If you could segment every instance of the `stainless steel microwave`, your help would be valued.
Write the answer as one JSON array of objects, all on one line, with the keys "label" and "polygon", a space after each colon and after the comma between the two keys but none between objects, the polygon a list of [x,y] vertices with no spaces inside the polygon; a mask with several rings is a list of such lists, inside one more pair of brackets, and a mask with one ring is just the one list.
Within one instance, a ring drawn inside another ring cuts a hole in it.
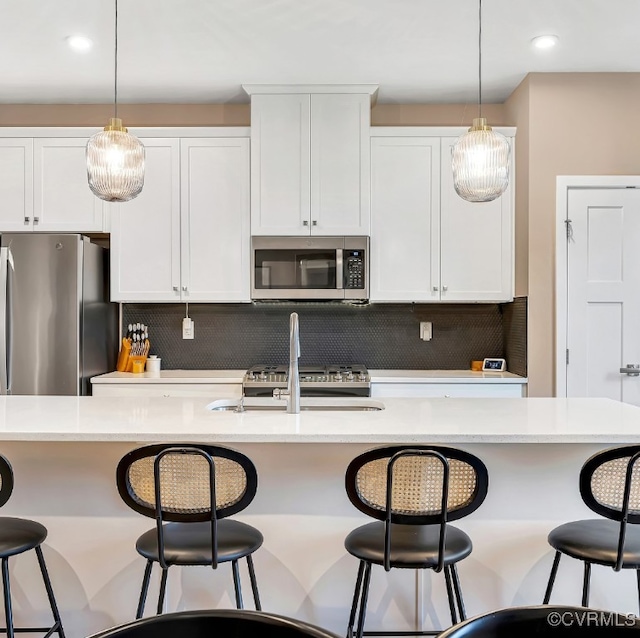
[{"label": "stainless steel microwave", "polygon": [[369,237],[289,237],[262,236],[252,238],[251,263],[251,295],[253,300],[366,300],[369,294]]}]

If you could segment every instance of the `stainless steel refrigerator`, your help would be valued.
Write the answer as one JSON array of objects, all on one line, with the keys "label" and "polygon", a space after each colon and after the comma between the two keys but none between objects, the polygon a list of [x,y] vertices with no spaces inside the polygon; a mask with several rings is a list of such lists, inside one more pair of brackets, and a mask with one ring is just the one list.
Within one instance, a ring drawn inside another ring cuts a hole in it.
[{"label": "stainless steel refrigerator", "polygon": [[0,394],[25,395],[90,395],[90,377],[115,369],[117,345],[117,304],[109,302],[108,271],[108,251],[81,235],[73,234],[9,233],[0,237]]}]

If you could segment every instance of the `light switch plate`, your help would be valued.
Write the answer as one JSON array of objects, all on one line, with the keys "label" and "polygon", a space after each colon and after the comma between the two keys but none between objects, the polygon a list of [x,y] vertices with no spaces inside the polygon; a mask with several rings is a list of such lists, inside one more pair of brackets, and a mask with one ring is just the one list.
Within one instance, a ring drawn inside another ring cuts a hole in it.
[{"label": "light switch plate", "polygon": [[189,317],[184,317],[182,324],[182,339],[194,339],[194,324],[193,320]]}]

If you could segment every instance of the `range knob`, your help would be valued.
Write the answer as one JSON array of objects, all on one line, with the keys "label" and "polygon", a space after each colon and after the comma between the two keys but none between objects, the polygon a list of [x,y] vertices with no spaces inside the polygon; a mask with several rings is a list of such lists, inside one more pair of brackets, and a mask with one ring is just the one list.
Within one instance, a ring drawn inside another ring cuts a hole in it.
[{"label": "range knob", "polygon": [[352,371],[348,371],[346,377],[347,380],[349,381],[353,381],[354,377],[353,373]]},{"label": "range knob", "polygon": [[361,381],[366,381],[366,376],[365,374],[361,372],[358,376],[358,380]]},{"label": "range knob", "polygon": [[335,381],[341,381],[343,380],[342,375],[339,371],[335,374]]},{"label": "range knob", "polygon": [[248,374],[247,372],[247,380],[250,381],[254,381],[255,379],[256,378],[254,373],[253,372],[249,372]]},{"label": "range knob", "polygon": [[267,374],[263,371],[261,371],[259,375],[259,379],[262,380],[266,380],[267,378]]}]

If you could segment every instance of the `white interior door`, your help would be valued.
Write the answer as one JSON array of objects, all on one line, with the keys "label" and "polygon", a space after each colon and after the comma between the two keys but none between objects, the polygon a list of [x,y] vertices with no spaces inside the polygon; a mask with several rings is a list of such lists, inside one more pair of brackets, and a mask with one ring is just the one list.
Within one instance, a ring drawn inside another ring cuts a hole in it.
[{"label": "white interior door", "polygon": [[568,192],[567,273],[567,397],[604,397],[640,405],[640,376],[632,376],[619,371],[629,364],[640,364],[640,191],[632,188],[569,188]]}]

